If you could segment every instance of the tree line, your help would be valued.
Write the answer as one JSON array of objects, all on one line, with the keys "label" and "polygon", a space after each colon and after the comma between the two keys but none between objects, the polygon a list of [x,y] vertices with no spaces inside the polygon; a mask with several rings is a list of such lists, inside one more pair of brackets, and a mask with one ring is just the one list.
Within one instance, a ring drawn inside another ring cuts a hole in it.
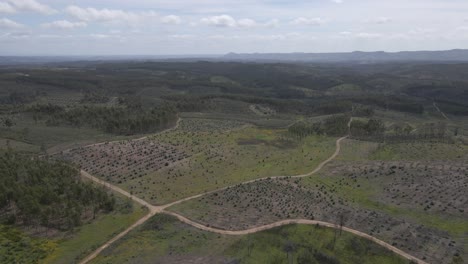
[{"label": "tree line", "polygon": [[294,124],[288,128],[288,132],[294,136],[301,139],[310,135],[320,135],[337,136],[341,136],[346,135],[348,131],[348,127],[347,125],[349,121],[350,116],[343,114],[331,116],[319,122],[309,123],[301,121]]},{"label": "tree line", "polygon": [[351,122],[350,129],[350,135],[355,138],[363,138],[378,137],[382,137],[385,132],[385,125],[383,121],[378,119],[370,119],[367,121],[358,120],[354,120]]},{"label": "tree line", "polygon": [[51,126],[66,125],[76,127],[89,127],[98,129],[108,133],[122,135],[128,135],[155,132],[166,128],[174,124],[177,119],[177,113],[175,108],[170,106],[162,106],[149,109],[122,107],[86,106],[81,106],[68,109],[59,106],[49,105],[44,105],[40,106],[35,106],[29,109],[33,112],[33,120],[44,120],[47,125]]}]

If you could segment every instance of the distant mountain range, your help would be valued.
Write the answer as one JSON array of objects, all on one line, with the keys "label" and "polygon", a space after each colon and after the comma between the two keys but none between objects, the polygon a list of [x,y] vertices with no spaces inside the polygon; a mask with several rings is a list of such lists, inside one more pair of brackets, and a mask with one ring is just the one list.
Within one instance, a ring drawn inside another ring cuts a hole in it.
[{"label": "distant mountain range", "polygon": [[246,54],[230,53],[222,57],[222,60],[237,61],[268,61],[272,62],[276,61],[280,62],[284,61],[295,62],[368,62],[370,63],[375,62],[418,61],[447,62],[451,61],[456,62],[468,62],[468,49],[453,49],[455,50],[439,51],[412,51],[390,52],[379,51],[375,52],[361,52],[361,51],[337,53],[252,53]]},{"label": "distant mountain range", "polygon": [[375,52],[363,52],[359,51],[335,53],[231,53],[224,55],[128,55],[106,56],[6,56],[0,56],[0,66],[13,65],[20,65],[31,64],[29,65],[54,64],[64,62],[75,62],[79,61],[83,62],[104,61],[170,61],[183,62],[206,61],[235,61],[258,62],[297,62],[340,63],[344,62],[355,63],[407,62],[468,62],[468,49],[453,49],[455,50],[437,51],[412,51],[390,52],[379,51]]}]

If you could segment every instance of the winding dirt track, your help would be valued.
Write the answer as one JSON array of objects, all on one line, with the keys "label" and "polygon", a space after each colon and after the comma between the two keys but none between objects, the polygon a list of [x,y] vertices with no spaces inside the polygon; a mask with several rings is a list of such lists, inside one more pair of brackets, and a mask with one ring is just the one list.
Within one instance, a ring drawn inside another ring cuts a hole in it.
[{"label": "winding dirt track", "polygon": [[291,219],[283,220],[273,223],[265,225],[244,230],[235,231],[218,229],[202,225],[176,213],[164,211],[163,213],[174,216],[180,220],[180,221],[195,227],[202,230],[215,233],[227,235],[245,235],[263,231],[274,228],[286,225],[295,224],[318,225],[342,230],[367,239],[378,244],[403,257],[409,260],[412,260],[420,264],[427,264],[426,262],[422,261],[403,251],[385,242],[367,234],[344,226],[342,228],[338,225],[332,223],[320,221],[305,219]]},{"label": "winding dirt track", "polygon": [[[191,220],[177,213],[165,210],[169,207],[190,200],[195,199],[208,194],[230,188],[226,187],[185,198],[162,206],[154,206],[144,200],[137,197],[118,187],[91,175],[81,169],[82,176],[108,188],[123,195],[148,208],[149,213],[126,229],[101,246],[81,261],[80,264],[86,264],[99,255],[102,251],[137,227],[141,225],[156,214],[160,213],[174,216],[182,222],[192,226],[201,230],[226,235],[244,235],[259,232],[281,226],[292,224],[298,224],[317,225],[344,230],[358,236],[365,238],[382,246],[406,259],[411,260],[419,264],[429,264],[375,237],[369,235],[360,231],[343,226],[341,227],[333,223],[306,219],[292,219],[284,220],[273,223],[244,230],[233,231],[209,227]],[[275,176],[262,178],[244,182],[239,184],[246,184],[265,179],[273,179],[289,177],[294,178],[298,178],[310,176],[318,172],[328,163],[335,159],[341,151],[341,141],[347,138],[347,136],[336,139],[336,150],[328,159],[322,162],[312,171],[305,174],[290,176]],[[162,132],[164,132],[176,129],[179,125],[180,117],[174,127]],[[348,127],[351,125],[352,117],[348,123]]]}]

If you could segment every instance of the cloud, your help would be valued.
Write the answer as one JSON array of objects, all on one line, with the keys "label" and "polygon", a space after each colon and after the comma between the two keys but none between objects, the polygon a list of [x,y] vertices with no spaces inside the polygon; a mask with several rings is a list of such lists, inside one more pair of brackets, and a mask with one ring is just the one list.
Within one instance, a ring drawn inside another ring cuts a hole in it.
[{"label": "cloud", "polygon": [[295,19],[290,22],[291,25],[309,25],[318,26],[323,24],[326,22],[322,19],[320,18],[308,18],[300,17]]},{"label": "cloud", "polygon": [[238,27],[249,28],[257,26],[257,22],[251,19],[247,19],[249,18],[245,19],[241,19],[237,21],[237,23]]},{"label": "cloud", "polygon": [[177,34],[173,35],[169,35],[168,37],[174,39],[191,39],[195,37],[194,35],[188,34]]},{"label": "cloud", "polygon": [[252,19],[248,18],[239,19],[237,20],[232,17],[228,15],[217,15],[219,16],[214,16],[203,18],[200,20],[201,24],[202,24],[219,27],[242,28],[251,28],[256,27],[267,26],[272,27],[277,25],[279,21],[275,20],[272,20],[264,24],[258,22]]},{"label": "cloud", "polygon": [[165,24],[170,24],[177,25],[182,23],[182,19],[178,16],[174,15],[169,15],[161,18],[161,22]]},{"label": "cloud", "polygon": [[433,35],[436,31],[435,29],[431,28],[422,28],[418,27],[409,31],[408,34],[412,35],[423,36],[428,36]]},{"label": "cloud", "polygon": [[58,11],[46,5],[42,4],[35,0],[7,0],[8,3],[12,5],[13,8],[17,11],[30,11],[48,15],[56,13]]},{"label": "cloud", "polygon": [[213,16],[204,18],[201,19],[201,23],[212,26],[221,27],[236,27],[237,25],[237,23],[235,19],[228,15],[221,15],[217,16]]},{"label": "cloud", "polygon": [[12,40],[22,40],[31,37],[31,33],[29,32],[10,32],[12,33],[7,33],[1,36],[1,38]]},{"label": "cloud", "polygon": [[339,4],[343,3],[343,0],[329,0],[332,2]]},{"label": "cloud", "polygon": [[122,21],[134,23],[136,22],[145,20],[146,18],[155,17],[158,15],[153,11],[134,13],[136,12],[130,12],[117,9],[97,9],[89,7],[87,8],[83,8],[73,5],[69,6],[65,9],[66,12],[77,19],[88,22],[97,21],[105,22],[116,21]]},{"label": "cloud", "polygon": [[25,26],[23,25],[18,23],[12,20],[6,18],[2,18],[1,20],[0,18],[0,28],[3,29],[17,29],[22,28]]},{"label": "cloud", "polygon": [[87,26],[87,23],[83,22],[72,22],[65,20],[57,20],[59,21],[55,21],[48,23],[41,24],[41,26],[45,28],[64,29],[71,29],[82,28]]},{"label": "cloud", "polygon": [[113,35],[103,34],[91,34],[88,36],[94,39],[105,39],[114,37]]},{"label": "cloud", "polygon": [[0,13],[7,13],[11,14],[16,12],[16,11],[13,6],[8,3],[4,2],[0,2]]}]

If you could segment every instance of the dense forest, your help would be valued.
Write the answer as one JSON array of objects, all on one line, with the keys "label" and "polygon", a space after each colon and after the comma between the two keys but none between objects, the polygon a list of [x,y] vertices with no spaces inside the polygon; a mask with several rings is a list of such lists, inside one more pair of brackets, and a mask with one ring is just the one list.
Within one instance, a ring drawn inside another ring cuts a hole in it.
[{"label": "dense forest", "polygon": [[306,137],[310,135],[317,135],[340,136],[347,135],[348,129],[347,123],[348,124],[350,117],[347,115],[341,114],[343,115],[333,115],[319,122],[310,123],[301,121],[294,124],[288,128],[288,132],[296,137],[301,138]]},{"label": "dense forest", "polygon": [[78,127],[90,127],[98,129],[111,134],[128,135],[155,132],[166,128],[172,125],[176,122],[177,116],[176,111],[170,107],[163,107],[148,109],[121,107],[84,106],[68,109],[48,104],[50,105],[35,105],[28,110],[33,113],[35,120],[45,119],[46,124],[50,126],[55,126],[64,125]]},{"label": "dense forest", "polygon": [[350,129],[350,135],[354,138],[374,137],[378,138],[379,137],[383,137],[383,135],[385,131],[385,125],[383,121],[382,120],[374,119],[369,119],[368,121],[354,120],[351,122]]},{"label": "dense forest", "polygon": [[38,159],[20,155],[10,150],[0,155],[0,223],[3,224],[50,228],[62,230],[69,230],[81,224],[83,219],[94,217],[100,211],[113,211],[115,199],[102,189],[81,181],[78,170],[65,163]]}]

